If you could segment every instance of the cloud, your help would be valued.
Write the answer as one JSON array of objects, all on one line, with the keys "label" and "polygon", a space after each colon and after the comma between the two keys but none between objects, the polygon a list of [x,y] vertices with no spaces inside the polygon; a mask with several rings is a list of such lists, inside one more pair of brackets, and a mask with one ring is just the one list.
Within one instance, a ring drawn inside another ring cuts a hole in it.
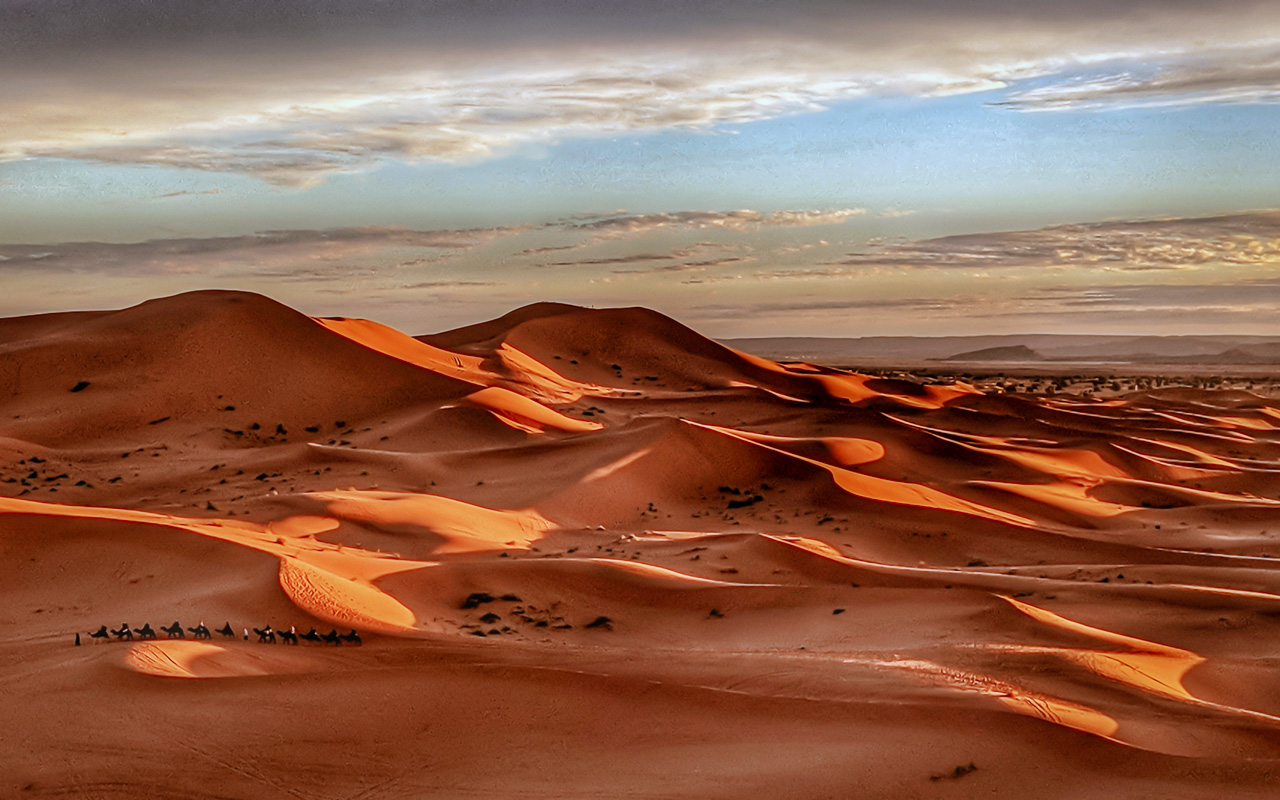
[{"label": "cloud", "polygon": [[748,256],[725,256],[717,258],[706,259],[698,261],[690,261],[667,265],[635,269],[616,269],[611,272],[615,274],[627,274],[631,275],[690,272],[701,272],[712,268],[735,264],[748,263],[754,261],[754,257]]},{"label": "cloud", "polygon": [[954,297],[915,297],[884,299],[804,299],[755,303],[749,305],[719,304],[698,305],[693,308],[700,314],[724,319],[735,318],[749,319],[756,315],[771,315],[812,314],[825,312],[884,311],[908,310],[919,313],[960,312],[982,305],[976,298],[969,296]]},{"label": "cloud", "polygon": [[1008,93],[1004,99],[990,104],[1025,111],[1085,111],[1127,108],[1183,106],[1208,103],[1251,104],[1280,102],[1280,47],[1263,47],[1183,56],[1158,67],[1139,64],[1125,69],[1121,65],[1100,74],[1084,76]]},{"label": "cloud", "polygon": [[25,269],[38,269],[43,272],[108,272],[118,275],[193,274],[214,266],[224,269],[250,267],[254,275],[296,280],[319,280],[357,277],[360,269],[350,259],[382,252],[467,250],[502,236],[512,235],[527,230],[527,226],[463,229],[417,230],[395,227],[369,226],[326,230],[267,231],[249,235],[229,237],[159,239],[133,243],[71,242],[50,246],[54,249],[35,251],[28,245],[0,245],[4,271],[10,273]]},{"label": "cloud", "polygon": [[[345,80],[345,88],[327,92],[324,86],[251,86],[242,95],[228,88],[180,107],[140,85],[115,108],[104,108],[86,95],[36,102],[36,85],[25,89],[26,103],[0,107],[12,121],[0,135],[0,159],[49,158],[242,174],[284,186],[310,186],[331,173],[365,171],[391,161],[467,162],[502,156],[528,145],[548,144],[572,138],[610,136],[669,129],[703,130],[825,108],[830,102],[866,94],[861,82],[833,76],[814,81],[810,75],[769,75],[744,63],[677,55],[654,64],[641,59],[608,63],[596,58],[582,64],[452,70],[443,75],[430,68],[368,79],[377,88],[368,92]],[[97,109],[92,117],[78,110],[83,104]]]},{"label": "cloud", "polygon": [[[540,263],[533,265],[539,268],[569,268],[624,267],[631,265],[650,265],[631,268],[610,270],[614,275],[633,275],[701,271],[719,266],[754,261],[754,257],[747,255],[753,248],[748,243],[701,241],[695,243],[663,252],[646,251],[614,256],[606,256]],[[613,243],[611,237],[582,245],[587,246]],[[654,228],[642,226],[634,230],[627,228],[627,232],[646,232]],[[525,250],[518,255],[526,255],[532,251]],[[687,215],[696,212],[682,212]],[[658,262],[676,262],[666,264]]]},{"label": "cloud", "polygon": [[587,247],[591,243],[587,242],[581,242],[565,245],[554,245],[523,249],[514,255],[520,256],[529,256],[544,255],[549,253],[575,250]]},{"label": "cloud", "polygon": [[862,207],[824,210],[785,210],[768,212],[746,209],[731,211],[690,211],[641,214],[618,214],[563,222],[566,229],[587,231],[600,235],[638,234],[656,230],[683,228],[705,230],[720,229],[738,231],[747,231],[761,226],[800,227],[840,224],[852,218],[866,214]]},{"label": "cloud", "polygon": [[762,335],[763,329],[798,335],[853,335],[886,334],[921,335],[1038,331],[1166,334],[1171,330],[1186,333],[1220,333],[1230,330],[1258,333],[1274,332],[1274,320],[1280,312],[1280,278],[1265,278],[1230,282],[1168,285],[1134,283],[1092,287],[1043,287],[1014,296],[977,292],[942,295],[915,294],[886,297],[806,297],[738,303],[697,303],[689,307],[689,317],[705,324],[741,331],[743,335]]},{"label": "cloud", "polygon": [[1276,102],[1280,17],[1267,2],[1237,0],[1207,5],[1186,0],[1064,3],[834,1],[733,3],[722,0],[683,4],[643,0],[628,3],[526,2],[461,3],[210,0],[194,5],[176,0],[79,0],[36,12],[28,1],[0,2],[0,66],[7,82],[0,103],[0,161],[49,158],[242,174],[283,186],[308,186],[336,173],[364,172],[389,162],[474,161],[577,138],[633,135],[672,130],[715,132],[752,122],[814,112],[869,96],[929,97],[1005,91],[1004,106],[1020,110],[1198,102]]},{"label": "cloud", "polygon": [[537,265],[541,267],[570,267],[593,266],[605,266],[667,260],[677,257],[671,253],[637,253],[630,255],[606,258],[584,259],[569,261],[549,262]]},{"label": "cloud", "polygon": [[[555,239],[593,236],[575,225],[629,217],[620,214],[551,223],[474,229],[415,229],[384,227],[273,231],[239,237],[179,238],[130,243],[72,242],[48,245],[0,245],[0,270],[6,290],[0,301],[0,314],[56,311],[81,302],[96,307],[128,305],[153,296],[212,286],[260,291],[311,314],[368,315],[412,332],[468,323],[498,315],[522,304],[550,299],[587,305],[646,305],[707,325],[709,333],[840,335],[859,333],[952,333],[981,330],[1144,331],[1235,329],[1268,332],[1280,311],[1280,211],[1256,211],[1216,217],[1102,222],[1012,232],[971,234],[914,242],[889,242],[853,265],[773,266],[771,240],[777,233],[765,227],[766,212],[755,212],[745,232],[719,226],[699,229],[697,220],[742,217],[732,212],[673,212],[665,217],[693,222],[628,254],[626,237],[592,240],[587,257],[552,269],[531,269],[542,257],[529,251],[562,246]],[[978,280],[969,271],[941,269],[978,261],[985,266],[1081,266],[1085,269],[1031,269],[1012,275],[989,269],[990,280]],[[1204,264],[1202,269],[1127,269],[1137,260]]]},{"label": "cloud", "polygon": [[[96,162],[105,165],[151,166],[216,173],[236,173],[258,178],[266,182],[285,186],[302,187],[316,184],[329,174],[344,171],[354,171],[371,162],[367,152],[332,152],[282,140],[233,143],[184,144],[156,140],[145,144],[117,145],[89,145],[69,148],[59,145],[37,144],[12,148],[16,156],[28,158],[58,158]],[[0,149],[0,161],[4,154]]]},{"label": "cloud", "polygon": [[[329,280],[369,277],[382,270],[419,268],[435,265],[500,239],[525,235],[571,237],[590,235],[589,240],[520,249],[511,258],[524,259],[608,244],[630,236],[658,230],[722,230],[745,232],[769,225],[811,225],[816,220],[843,220],[858,212],[843,210],[766,212],[748,210],[729,212],[687,211],[657,214],[596,216],[546,223],[451,229],[415,229],[393,226],[369,226],[314,230],[270,230],[240,236],[167,238],[125,243],[101,242],[67,242],[51,245],[0,244],[0,262],[7,273],[38,268],[45,273],[99,272],[130,276],[195,273],[214,267],[238,277],[254,276],[285,281]],[[752,249],[747,243],[699,241],[666,251],[650,251],[534,264],[540,267],[605,267],[673,261],[704,268],[750,260],[742,254]],[[179,191],[167,196],[183,196],[193,192]],[[377,264],[360,264],[362,257]]]},{"label": "cloud", "polygon": [[[1054,226],[1030,230],[967,234],[903,243],[889,243],[872,250],[852,254],[827,266],[841,267],[954,268],[977,269],[1029,267],[1079,267],[1102,270],[1129,271],[1177,270],[1214,264],[1249,266],[1280,264],[1280,211],[1270,210],[1212,217],[1119,221]],[[839,269],[827,273],[811,272],[807,277],[837,277]],[[787,271],[777,271],[776,276],[787,277]]]},{"label": "cloud", "polygon": [[863,208],[846,208],[823,211],[806,211],[788,210],[772,212],[764,217],[763,224],[787,227],[802,227],[839,224],[844,222],[853,217],[865,215],[867,211]]},{"label": "cloud", "polygon": [[448,289],[497,286],[501,284],[493,281],[459,280],[434,280],[432,281],[422,281],[405,284],[397,288],[409,290],[420,289]]},{"label": "cloud", "polygon": [[1065,310],[1120,312],[1153,310],[1180,311],[1194,314],[1203,310],[1266,311],[1280,312],[1280,278],[1261,278],[1238,281],[1178,284],[1119,284],[1087,288],[1071,287],[1046,287],[1019,298],[1025,302],[1053,306]]},{"label": "cloud", "polygon": [[571,230],[578,230],[601,234],[635,234],[656,230],[677,228],[745,230],[763,222],[765,215],[752,209],[724,212],[700,211],[667,212],[646,214],[620,214],[567,223],[565,227]]},{"label": "cloud", "polygon": [[211,188],[213,189],[195,191],[191,190],[182,190],[156,195],[152,199],[167,199],[180,197],[197,196],[208,196],[221,194],[223,190],[220,188]]}]

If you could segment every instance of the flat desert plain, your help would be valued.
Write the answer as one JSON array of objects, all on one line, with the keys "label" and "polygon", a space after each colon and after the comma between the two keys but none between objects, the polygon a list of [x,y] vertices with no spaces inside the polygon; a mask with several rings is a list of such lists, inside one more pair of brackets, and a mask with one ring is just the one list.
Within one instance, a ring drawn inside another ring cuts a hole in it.
[{"label": "flat desert plain", "polygon": [[[1280,766],[1280,399],[1245,390],[1166,388],[1100,397],[999,391],[958,382],[897,380],[738,353],[652,311],[537,304],[485,323],[419,339],[362,319],[313,319],[258,295],[200,291],[115,310],[0,319],[0,795],[5,797],[354,798],[1275,797]],[[274,632],[359,634],[360,639],[261,643],[268,625]],[[133,641],[88,635],[127,625]]]}]

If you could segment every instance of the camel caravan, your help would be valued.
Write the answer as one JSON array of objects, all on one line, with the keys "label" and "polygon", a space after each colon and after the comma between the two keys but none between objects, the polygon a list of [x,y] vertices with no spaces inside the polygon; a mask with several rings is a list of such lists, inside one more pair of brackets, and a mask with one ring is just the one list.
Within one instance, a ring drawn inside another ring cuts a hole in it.
[{"label": "camel caravan", "polygon": [[[274,629],[269,625],[264,628],[252,627],[258,643],[271,644],[298,645],[300,641],[317,644],[328,644],[339,646],[343,644],[362,645],[362,640],[355,628],[346,634],[340,634],[335,628],[325,635],[313,627],[307,633],[298,633],[294,625],[287,631]],[[126,621],[116,630],[102,624],[98,630],[88,632],[89,638],[104,641],[133,641],[135,636],[141,641],[158,639],[158,635],[149,622],[138,628],[132,628]],[[229,622],[216,631],[212,631],[201,621],[197,626],[185,628],[176,619],[170,626],[161,625],[159,630],[166,634],[166,639],[185,639],[188,632],[197,640],[211,640],[214,632],[225,638],[234,639],[237,635]],[[244,640],[248,642],[250,629],[244,627],[242,634]],[[78,632],[74,638],[77,646],[82,643]]]}]

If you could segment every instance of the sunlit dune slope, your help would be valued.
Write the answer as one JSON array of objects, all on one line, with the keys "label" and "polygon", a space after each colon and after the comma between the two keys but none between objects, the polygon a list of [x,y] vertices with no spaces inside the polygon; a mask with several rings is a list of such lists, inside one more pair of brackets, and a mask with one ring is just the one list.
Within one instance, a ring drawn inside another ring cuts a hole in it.
[{"label": "sunlit dune slope", "polygon": [[381,324],[368,320],[345,318],[317,318],[316,322],[324,327],[373,350],[434,372],[465,381],[486,386],[494,377],[481,368],[480,358],[434,347]]},{"label": "sunlit dune slope", "polygon": [[162,677],[193,678],[236,678],[324,671],[324,659],[311,654],[292,651],[254,651],[217,644],[193,641],[138,642],[124,654],[124,665],[144,674]]}]

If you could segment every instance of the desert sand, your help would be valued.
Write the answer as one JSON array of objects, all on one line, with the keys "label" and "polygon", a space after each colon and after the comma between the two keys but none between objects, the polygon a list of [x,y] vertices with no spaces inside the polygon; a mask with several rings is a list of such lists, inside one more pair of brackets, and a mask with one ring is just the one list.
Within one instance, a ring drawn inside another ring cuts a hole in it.
[{"label": "desert sand", "polygon": [[[256,294],[199,291],[116,311],[0,319],[0,720],[0,797],[367,798],[1274,797],[1280,763],[1280,399],[1242,390],[1167,388],[1100,397],[995,391],[961,382],[893,380],[805,363],[778,363],[727,348],[653,311],[539,304],[479,325],[419,338],[359,319],[312,319]],[[177,622],[233,630],[232,637],[97,641],[89,631]],[[260,644],[251,628],[360,632],[363,644]]]}]

